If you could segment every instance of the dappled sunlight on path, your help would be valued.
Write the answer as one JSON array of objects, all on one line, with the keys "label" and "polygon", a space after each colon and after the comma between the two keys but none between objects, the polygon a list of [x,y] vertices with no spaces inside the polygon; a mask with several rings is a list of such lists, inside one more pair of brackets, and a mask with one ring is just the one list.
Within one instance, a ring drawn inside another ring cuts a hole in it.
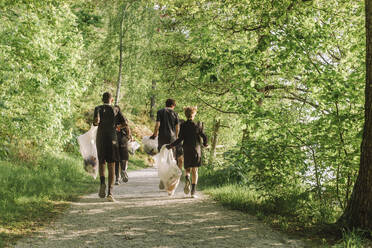
[{"label": "dappled sunlight on path", "polygon": [[183,185],[179,185],[178,189],[174,197],[168,197],[166,192],[158,190],[159,180],[155,169],[146,169],[129,173],[129,182],[116,187],[114,191],[116,202],[108,202],[104,199],[99,199],[96,193],[83,197],[77,202],[73,202],[67,213],[54,223],[32,237],[19,241],[16,247],[127,247],[234,247],[305,247],[302,241],[288,238],[284,234],[274,231],[251,216],[237,211],[228,210],[203,195],[196,199],[185,197],[182,190]]}]

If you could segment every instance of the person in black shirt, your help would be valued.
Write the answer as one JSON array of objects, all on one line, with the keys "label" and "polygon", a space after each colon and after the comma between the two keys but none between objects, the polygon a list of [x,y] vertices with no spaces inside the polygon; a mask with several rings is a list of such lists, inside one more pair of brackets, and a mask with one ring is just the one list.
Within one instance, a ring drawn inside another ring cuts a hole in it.
[{"label": "person in black shirt", "polygon": [[118,143],[116,131],[116,128],[121,128],[125,123],[124,118],[120,113],[116,113],[114,109],[111,105],[113,101],[111,93],[105,92],[102,97],[103,105],[97,106],[94,111],[94,120],[93,124],[98,127],[96,141],[97,150],[99,165],[99,171],[100,179],[101,183],[98,196],[102,198],[106,197],[105,170],[105,164],[107,163],[109,177],[108,180],[108,187],[107,200],[114,201],[112,193],[113,186],[115,174],[115,161],[119,160],[118,147]]},{"label": "person in black shirt", "polygon": [[207,138],[203,131],[201,127],[194,123],[193,120],[195,116],[197,111],[197,107],[185,107],[185,116],[187,117],[187,121],[181,125],[179,136],[177,140],[167,146],[168,150],[178,145],[183,141],[184,159],[184,166],[186,173],[185,177],[186,181],[185,182],[184,193],[189,195],[190,191],[190,171],[192,174],[192,181],[191,196],[196,198],[196,186],[198,179],[198,169],[201,165],[201,138],[203,141],[203,146],[207,147]]},{"label": "person in black shirt", "polygon": [[[116,129],[117,133],[118,142],[119,150],[119,160],[115,162],[115,172],[116,178],[115,185],[119,185],[120,184],[119,177],[119,167],[121,167],[120,171],[121,179],[124,182],[128,182],[128,176],[127,171],[129,156],[128,145],[128,141],[132,140],[131,136],[131,132],[128,124],[128,120],[123,116],[121,111],[119,106],[115,106],[115,112],[120,113],[124,120],[124,125],[121,125],[121,128]],[[117,125],[120,125],[120,119],[117,118]]]},{"label": "person in black shirt", "polygon": [[[156,124],[155,125],[154,132],[150,139],[155,139],[158,135],[158,150],[160,151],[161,147],[166,144],[170,144],[177,139],[179,130],[179,121],[178,114],[174,110],[176,105],[176,101],[172,99],[167,99],[165,104],[166,106],[165,108],[161,109],[157,112]],[[164,185],[162,181],[160,181],[159,188],[164,190]],[[174,150],[173,154],[176,155],[175,150]]]},{"label": "person in black shirt", "polygon": [[158,136],[158,150],[160,150],[163,145],[168,144],[176,140],[178,135],[179,129],[179,121],[178,114],[174,110],[176,104],[175,100],[171,99],[166,99],[166,107],[158,111],[157,114],[156,122],[153,135],[149,138],[153,139]]}]

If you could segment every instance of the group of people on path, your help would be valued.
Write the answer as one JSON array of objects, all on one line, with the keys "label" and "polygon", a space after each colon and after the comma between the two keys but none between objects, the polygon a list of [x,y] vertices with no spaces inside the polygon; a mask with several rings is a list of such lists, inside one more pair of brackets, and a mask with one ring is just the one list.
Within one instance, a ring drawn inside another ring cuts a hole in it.
[{"label": "group of people on path", "polygon": [[[97,106],[94,111],[94,118],[93,125],[98,126],[96,142],[99,165],[100,185],[98,196],[102,198],[106,197],[110,201],[114,201],[113,192],[114,179],[116,178],[115,184],[120,184],[119,175],[124,182],[128,182],[128,176],[127,171],[129,155],[128,150],[128,143],[132,138],[130,129],[127,120],[122,113],[119,106],[112,106],[113,100],[111,93],[105,92],[102,97],[103,105]],[[184,111],[187,121],[179,119],[178,115],[174,110],[176,105],[176,101],[172,99],[166,99],[165,108],[160,109],[157,113],[156,122],[153,134],[149,139],[154,139],[158,136],[158,151],[164,146],[168,149],[172,149],[179,168],[182,170],[182,164],[185,170],[185,183],[184,192],[187,196],[191,191],[191,197],[196,197],[196,187],[198,180],[198,169],[201,165],[201,146],[207,146],[207,138],[203,131],[202,125],[198,124],[193,121],[197,112],[197,107],[185,107]],[[106,163],[108,170],[108,187],[106,196],[105,171],[105,167]],[[160,181],[159,188],[164,190],[164,183]]]}]

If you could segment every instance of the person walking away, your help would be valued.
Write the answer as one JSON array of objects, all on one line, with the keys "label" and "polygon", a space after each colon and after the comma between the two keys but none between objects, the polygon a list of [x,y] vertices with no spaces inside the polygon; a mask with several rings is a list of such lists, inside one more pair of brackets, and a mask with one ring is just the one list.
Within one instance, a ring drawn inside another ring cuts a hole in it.
[{"label": "person walking away", "polygon": [[[124,183],[128,182],[128,176],[127,172],[128,164],[129,157],[128,142],[132,139],[128,121],[122,113],[120,108],[119,106],[115,106],[115,111],[121,114],[116,116],[123,116],[124,122],[124,123],[121,127],[116,130],[118,140],[119,154],[119,160],[115,162],[115,174],[116,176],[115,185],[120,185],[119,174],[120,172],[121,179]],[[120,126],[120,118],[116,118],[116,122],[117,126]]]},{"label": "person walking away", "polygon": [[120,128],[125,125],[124,117],[119,113],[115,113],[114,109],[111,104],[112,104],[113,100],[111,93],[105,92],[102,97],[103,105],[97,106],[94,111],[94,118],[93,125],[98,126],[96,142],[99,165],[100,185],[99,193],[98,194],[100,198],[106,198],[105,170],[105,166],[107,162],[108,174],[108,184],[107,199],[110,201],[114,201],[113,194],[113,188],[115,173],[115,161],[119,160],[118,148],[118,144],[116,132],[116,128]]},{"label": "person walking away", "polygon": [[[167,99],[165,104],[165,108],[161,109],[157,112],[156,124],[155,125],[154,132],[150,139],[154,139],[158,136],[158,150],[160,151],[161,147],[166,144],[169,144],[173,142],[177,139],[179,130],[179,121],[178,114],[174,110],[177,102],[173,99]],[[162,181],[160,181],[159,186],[160,189],[164,189],[164,185]],[[175,149],[173,154],[175,155]]]},{"label": "person walking away", "polygon": [[[185,178],[185,183],[184,192],[187,196],[190,192],[190,183],[191,185],[191,197],[196,198],[196,186],[198,182],[198,169],[201,165],[201,139],[202,139],[204,147],[207,147],[207,138],[203,131],[201,127],[194,123],[194,119],[197,111],[197,107],[186,107],[184,110],[187,121],[181,125],[180,130],[179,136],[177,140],[167,146],[168,150],[178,145],[183,141],[184,158]],[[192,175],[192,182],[190,182],[190,171]]]}]

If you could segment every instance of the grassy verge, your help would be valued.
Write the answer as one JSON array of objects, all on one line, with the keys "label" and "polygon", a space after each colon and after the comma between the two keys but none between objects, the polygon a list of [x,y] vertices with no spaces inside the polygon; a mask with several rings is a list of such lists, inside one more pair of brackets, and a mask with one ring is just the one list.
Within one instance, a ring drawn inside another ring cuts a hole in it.
[{"label": "grassy verge", "polygon": [[[40,228],[43,224],[51,222],[57,215],[64,212],[68,206],[68,202],[73,200],[81,195],[92,192],[96,192],[99,182],[88,175],[83,169],[82,160],[79,156],[75,156],[67,154],[59,155],[45,155],[39,162],[29,163],[24,163],[4,161],[0,161],[0,227],[0,247],[6,247],[10,245],[20,238]],[[137,152],[134,156],[130,156],[129,166],[128,170],[135,170],[148,167],[148,156],[139,152]]]},{"label": "grassy verge", "polygon": [[64,154],[61,155],[46,155],[36,163],[22,163],[16,162],[0,161],[0,223],[0,247],[7,246],[14,242],[16,239],[30,233],[46,223],[51,221],[58,214],[64,211],[68,205],[67,201],[71,201],[78,196],[89,192],[96,191],[96,182],[84,172],[81,159]]},{"label": "grassy verge", "polygon": [[149,167],[149,159],[150,157],[144,153],[138,151],[134,154],[136,155],[130,155],[129,157],[128,170],[132,171],[133,170],[137,170]]},{"label": "grassy verge", "polygon": [[235,184],[221,186],[215,187],[209,185],[204,187],[203,191],[209,195],[215,200],[219,202],[224,206],[231,209],[240,210],[256,216],[261,220],[269,224],[274,228],[295,235],[299,235],[305,238],[317,247],[327,247],[340,248],[342,247],[353,248],[372,247],[371,241],[364,237],[364,234],[356,231],[344,232],[343,233],[341,238],[333,235],[321,234],[319,232],[322,228],[320,225],[315,225],[310,228],[304,226],[304,223],[300,221],[296,215],[283,215],[278,209],[263,198],[256,192],[248,187]]}]

